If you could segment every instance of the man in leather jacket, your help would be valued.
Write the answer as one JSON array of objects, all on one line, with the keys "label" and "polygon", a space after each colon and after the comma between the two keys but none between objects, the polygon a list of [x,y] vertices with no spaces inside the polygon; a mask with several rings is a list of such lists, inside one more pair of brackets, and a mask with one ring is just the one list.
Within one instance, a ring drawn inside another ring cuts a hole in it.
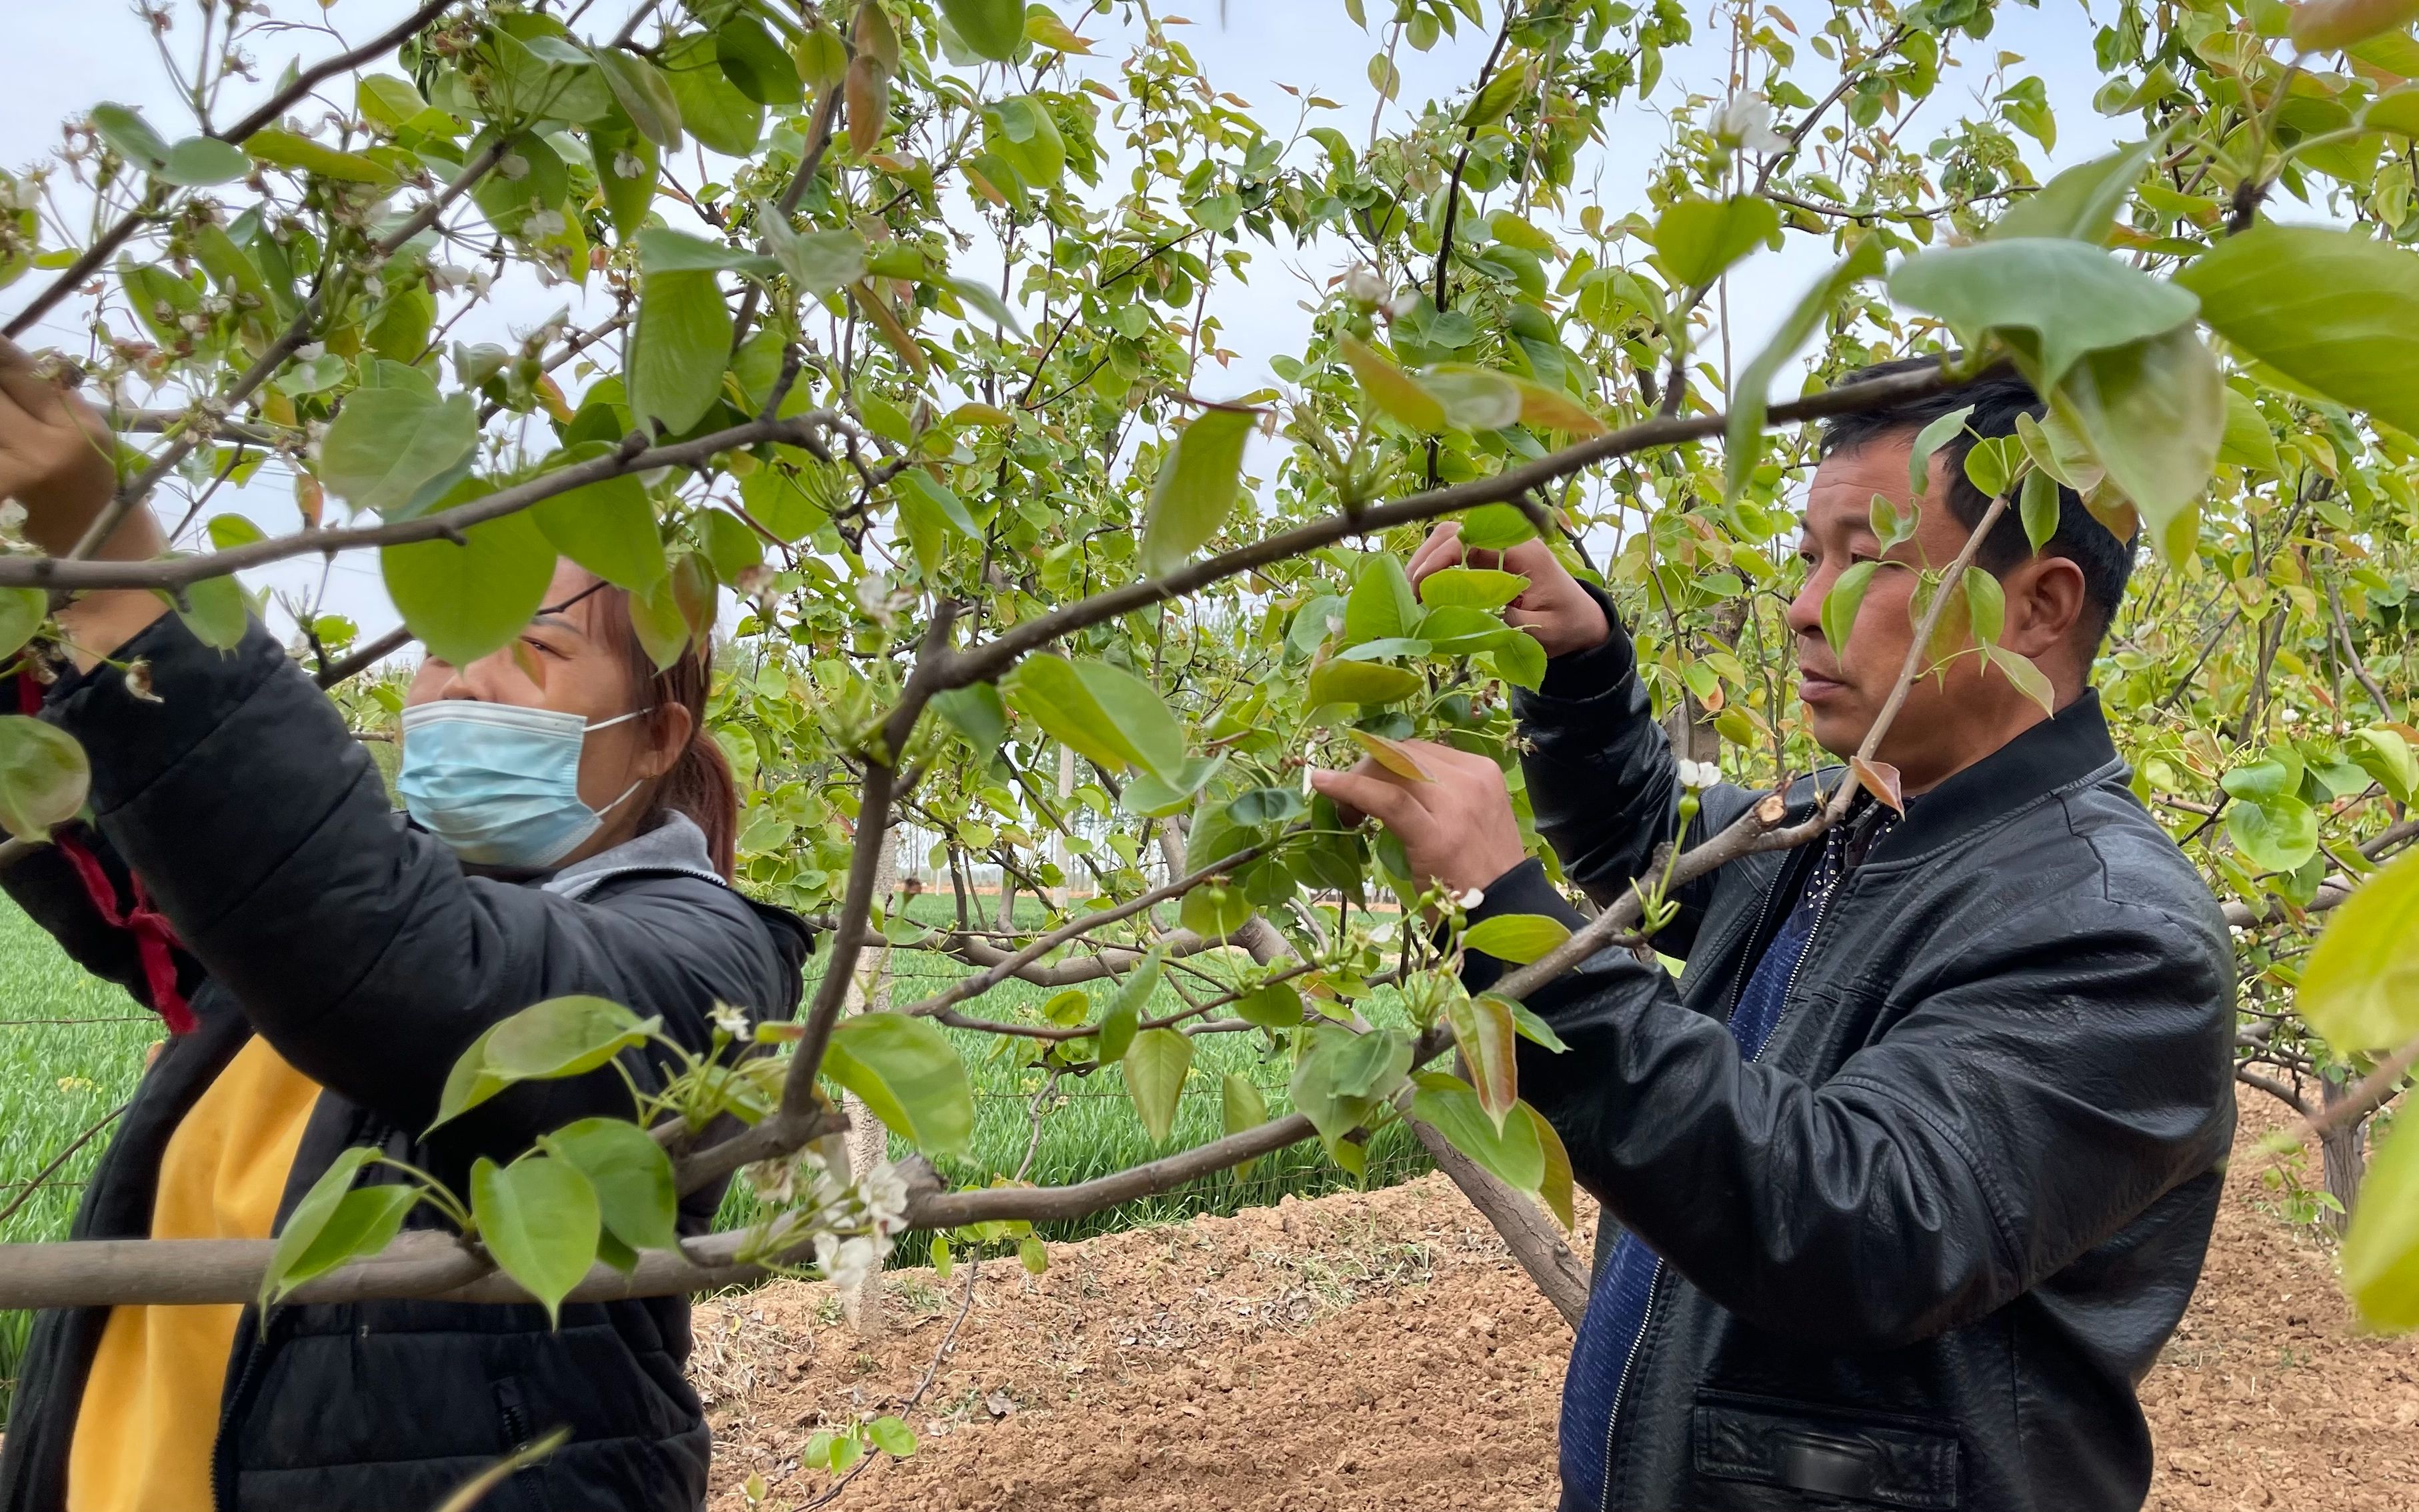
[{"label": "man in leather jacket", "polygon": [[[1519,1091],[1550,1119],[1606,1218],[1596,1279],[1567,1376],[1561,1432],[1562,1506],[1665,1512],[1827,1507],[2012,1512],[2131,1512],[2145,1501],[2152,1451],[2134,1391],[2182,1313],[2205,1259],[2231,1134],[2232,953],[2221,913],[2188,861],[2132,795],[2088,676],[2134,555],[2065,490],[2057,533],[2036,553],[2011,509],[1979,553],[2007,604],[1999,643],[2048,679],[2053,716],[1999,666],[1969,652],[1915,687],[1876,754],[1898,770],[1905,812],[1868,799],[1821,841],[1734,862],[1685,887],[1655,949],[1687,960],[1679,978],[1625,949],[1608,950],[1528,999],[1569,1048],[1519,1047]],[[1951,560],[1988,504],[1964,475],[1964,452],[2042,407],[2022,379],[1998,372],[1954,392],[1833,423],[1809,493],[1805,585],[1790,607],[1806,711],[1817,741],[1845,757],[1870,730],[1907,653],[1916,571]],[[1721,830],[1761,795],[1716,783],[1682,824],[1683,772],[1653,717],[1629,639],[1606,603],[1535,542],[1502,555],[1531,584],[1506,616],[1536,632],[1551,657],[1542,689],[1517,699],[1532,811],[1568,877],[1600,899],[1623,893],[1666,839],[1689,846]],[[1469,913],[1577,916],[1524,851],[1501,770],[1487,757],[1415,743],[1432,782],[1407,781],[1372,764],[1314,779],[1340,805],[1385,822],[1420,875],[1484,896]],[[1907,509],[1912,441],[1928,421],[1970,404],[1964,433],[1934,454],[1914,537],[1887,546],[1873,522],[1875,493]],[[1819,629],[1825,594],[1855,562],[1880,560],[1842,656]],[[1469,558],[1445,526],[1420,551],[1413,578]],[[1789,791],[1794,821],[1842,778],[1837,768]],[[1482,989],[1502,968],[1473,954],[1465,980]]]}]

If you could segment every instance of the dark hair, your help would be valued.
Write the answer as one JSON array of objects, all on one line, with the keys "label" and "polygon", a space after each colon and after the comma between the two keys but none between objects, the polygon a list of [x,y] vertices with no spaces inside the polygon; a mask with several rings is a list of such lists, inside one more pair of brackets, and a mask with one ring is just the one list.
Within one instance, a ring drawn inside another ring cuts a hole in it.
[{"label": "dark hair", "polygon": [[[2014,435],[2019,413],[2040,419],[2048,408],[2024,378],[2003,364],[1958,386],[1867,411],[1838,415],[1824,424],[1820,448],[1823,455],[1858,448],[1882,438],[1911,437],[1933,421],[1969,405],[1973,407],[1963,429],[1938,450],[1949,483],[1948,501],[1952,515],[1969,529],[1980,521],[1991,501],[1966,476],[1964,464],[1977,440]],[[2106,633],[2131,578],[2137,538],[2121,542],[2088,510],[2076,491],[2060,486],[2058,526],[2042,552],[2073,561],[2082,574],[2088,610],[2079,627],[2088,633],[2088,650],[2095,651]],[[1997,577],[2034,555],[2016,511],[2005,511],[1976,556],[1976,563]],[[1941,356],[1919,356],[1872,365],[1846,376],[1841,384],[1854,384],[1939,366]]]},{"label": "dark hair", "polygon": [[716,871],[727,880],[733,874],[738,796],[732,767],[705,722],[704,710],[712,681],[712,648],[708,638],[697,637],[670,666],[658,670],[634,630],[626,590],[607,586],[597,590],[600,626],[625,653],[639,707],[655,709],[650,724],[673,704],[687,708],[691,717],[689,741],[664,775],[655,780],[639,832],[654,828],[667,812],[679,811],[694,821],[704,833],[708,853]]}]

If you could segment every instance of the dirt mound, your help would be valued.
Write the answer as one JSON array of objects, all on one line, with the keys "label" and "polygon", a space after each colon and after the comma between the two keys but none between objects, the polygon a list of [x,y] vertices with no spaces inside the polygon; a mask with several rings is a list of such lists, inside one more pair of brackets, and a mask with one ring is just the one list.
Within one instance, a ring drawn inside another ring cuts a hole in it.
[{"label": "dirt mound", "polygon": [[[764,1508],[799,1509],[828,1491],[830,1476],[796,1467],[796,1450],[816,1428],[898,1410],[915,1394],[963,1309],[963,1327],[908,1416],[923,1445],[912,1459],[871,1463],[837,1500],[849,1512],[963,1508],[1411,1509],[1472,1512],[1552,1506],[1554,1425],[1569,1333],[1510,1261],[1494,1233],[1441,1176],[1377,1194],[1339,1196],[1055,1247],[1047,1273],[1032,1278],[1012,1261],[985,1262],[969,1294],[963,1268],[947,1285],[913,1270],[889,1277],[891,1334],[869,1346],[842,1322],[828,1287],[788,1283],[699,1308],[696,1374],[716,1429],[714,1512],[743,1512],[751,1477],[761,1478]],[[2303,1512],[2419,1507],[2419,1341],[2360,1336],[2334,1285],[2332,1257],[2257,1208],[2256,1157],[2232,1180],[2208,1271],[2183,1328],[2143,1389],[2158,1448],[2155,1512],[2273,1506]]]}]

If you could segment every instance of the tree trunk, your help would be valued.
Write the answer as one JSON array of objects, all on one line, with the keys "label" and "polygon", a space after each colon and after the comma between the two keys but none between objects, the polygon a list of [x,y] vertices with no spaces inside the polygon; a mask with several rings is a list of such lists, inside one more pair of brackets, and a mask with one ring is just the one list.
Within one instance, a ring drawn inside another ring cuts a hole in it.
[{"label": "tree trunk", "polygon": [[[2324,1189],[2342,1206],[2341,1214],[2328,1214],[2328,1227],[2339,1236],[2347,1229],[2365,1173],[2365,1131],[2366,1118],[2350,1119],[2320,1134]],[[2351,1082],[2321,1075],[2321,1109],[2336,1105],[2347,1095]]]},{"label": "tree trunk", "polygon": [[[887,1157],[888,1130],[855,1095],[843,1093],[842,1107],[851,1123],[845,1142],[850,1178],[860,1178]],[[865,964],[850,982],[844,1014],[888,1009],[891,998],[890,950],[886,945],[866,951]],[[885,1325],[881,1298],[882,1277],[878,1269],[842,1294],[843,1314],[862,1340],[880,1338]],[[897,906],[899,830],[895,825],[885,833],[878,856],[873,892],[886,910]]]},{"label": "tree trunk", "polygon": [[1431,1124],[1406,1118],[1412,1131],[1436,1162],[1505,1241],[1508,1251],[1576,1332],[1584,1314],[1590,1288],[1590,1272],[1564,1242],[1553,1222],[1538,1206],[1462,1154]]}]

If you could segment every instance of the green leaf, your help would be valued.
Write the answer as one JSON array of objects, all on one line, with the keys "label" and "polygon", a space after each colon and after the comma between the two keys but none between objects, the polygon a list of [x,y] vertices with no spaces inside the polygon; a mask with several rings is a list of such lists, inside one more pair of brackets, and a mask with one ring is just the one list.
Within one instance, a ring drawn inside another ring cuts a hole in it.
[{"label": "green leaf", "polygon": [[[1985,644],[1983,653],[1989,662],[2000,670],[2020,691],[2042,707],[2045,714],[2056,714],[2054,687],[2034,662],[2018,653],[1994,644]],[[1977,569],[1966,576],[1974,576],[1980,573]]]},{"label": "green leaf", "polygon": [[164,165],[158,169],[158,177],[166,182],[184,187],[207,187],[238,179],[250,170],[251,159],[242,149],[232,144],[208,137],[192,137],[179,142],[170,148]]},{"label": "green leaf", "polygon": [[1970,566],[1959,576],[1959,584],[1966,604],[1968,626],[1978,642],[1987,645],[1995,644],[2004,627],[2005,605],[2003,590],[1997,579],[1988,571],[1977,566]]},{"label": "green leaf", "polygon": [[135,109],[108,102],[96,106],[91,114],[93,126],[104,141],[132,163],[146,170],[157,169],[167,162],[171,149]]},{"label": "green leaf", "polygon": [[1265,984],[1239,999],[1234,1006],[1237,1015],[1255,1026],[1275,1029],[1288,1029],[1302,1026],[1304,1009],[1300,994],[1290,983],[1279,981]]},{"label": "green leaf", "polygon": [[1974,407],[1968,405],[1936,418],[1923,426],[1912,443],[1909,463],[1910,498],[1916,501],[1912,513],[1919,515],[1920,501],[1929,490],[1931,458],[1935,452],[1962,431]]},{"label": "green leaf", "polygon": [[2019,200],[1990,228],[1987,239],[2007,240],[2028,238],[2061,238],[2096,245],[2105,243],[2118,212],[2123,207],[2150,155],[2154,143],[2146,140],[2060,172],[2036,193]]},{"label": "green leaf", "polygon": [[230,575],[204,579],[185,587],[185,604],[177,609],[180,619],[199,641],[217,650],[231,650],[243,640],[249,622],[252,607],[237,579]]},{"label": "green leaf", "polygon": [[1417,588],[1420,600],[1430,607],[1459,607],[1490,611],[1511,604],[1530,584],[1526,577],[1499,570],[1456,566],[1439,569],[1424,579]]},{"label": "green leaf", "polygon": [[1570,930],[1559,920],[1545,915],[1514,914],[1495,916],[1473,924],[1462,934],[1465,947],[1515,964],[1529,964],[1555,949],[1570,936]]},{"label": "green leaf", "polygon": [[2297,796],[2301,784],[2299,763],[2271,758],[2231,768],[2221,779],[2221,785],[2234,799],[2226,808],[2227,830],[2239,849],[2256,866],[2271,872],[2293,872],[2318,852],[2318,820],[2315,811]]},{"label": "green leaf", "polygon": [[1529,517],[1516,505],[1499,503],[1479,506],[1459,517],[1460,539],[1468,548],[1502,550],[1535,538],[1537,531]]},{"label": "green leaf", "polygon": [[1097,1062],[1104,1067],[1123,1059],[1137,1036],[1142,1011],[1161,982],[1163,967],[1163,954],[1154,948],[1125,979],[1102,1019],[1097,1034]]},{"label": "green leaf", "polygon": [[46,841],[51,827],[75,818],[85,805],[91,775],[85,753],[71,734],[30,715],[0,715],[0,826],[20,841]]},{"label": "green leaf", "polygon": [[1138,1032],[1121,1061],[1128,1093],[1153,1144],[1168,1140],[1194,1055],[1193,1041],[1173,1028],[1154,1028]]},{"label": "green leaf", "polygon": [[944,1033],[928,1020],[887,1011],[866,1011],[842,1020],[834,1030],[823,1069],[836,1083],[856,1094],[886,1125],[903,1134],[927,1154],[957,1155],[966,1150],[973,1134],[974,1103],[963,1063]]},{"label": "green leaf", "polygon": [[769,276],[778,269],[775,259],[721,242],[689,235],[660,226],[647,226],[635,237],[643,274],[736,271],[761,277]]},{"label": "green leaf", "polygon": [[958,37],[978,55],[994,62],[1010,62],[1025,37],[1025,11],[1019,0],[941,0],[940,9]]},{"label": "green leaf", "polygon": [[257,131],[244,141],[241,147],[253,160],[344,182],[380,184],[391,182],[396,176],[380,162],[360,154],[340,150],[296,132],[274,128]]},{"label": "green leaf", "polygon": [[954,532],[963,538],[980,539],[981,532],[957,494],[922,469],[910,467],[893,478],[893,489],[901,517],[917,563],[927,575],[938,572],[946,561],[947,532]]},{"label": "green leaf", "polygon": [[1063,175],[1066,160],[1064,140],[1045,102],[1040,97],[1027,95],[999,99],[983,112],[986,150],[1006,163],[1025,185],[1036,187],[1055,186]]},{"label": "green leaf", "polygon": [[[2338,1050],[2347,1053],[2395,1048],[2419,1036],[2419,851],[2398,858],[2357,887],[2327,921],[2302,975],[2295,1004],[2301,1014]],[[2362,1207],[2374,1200],[2374,1188],[2364,1188]]]},{"label": "green leaf", "polygon": [[2419,14],[2419,0],[2302,0],[2290,7],[2288,34],[2296,50],[2304,53],[2329,53],[2347,49],[2382,35],[2404,30]]},{"label": "green leaf", "polygon": [[[1257,1087],[1249,1077],[1238,1072],[1227,1072],[1222,1081],[1222,1134],[1229,1136],[1254,1129],[1268,1121],[1269,1115],[1264,1097]],[[1233,1169],[1237,1180],[1246,1180],[1256,1162],[1256,1158],[1240,1163]]]},{"label": "green leaf", "polygon": [[465,528],[461,547],[440,538],[380,548],[379,557],[384,585],[398,612],[430,655],[460,668],[510,642],[541,606],[556,567],[556,549],[528,514],[520,512]]},{"label": "green leaf", "polygon": [[1028,1234],[1020,1241],[1018,1253],[1021,1265],[1030,1274],[1038,1276],[1046,1273],[1049,1263],[1046,1247],[1038,1236]]},{"label": "green leaf", "polygon": [[642,277],[637,329],[632,342],[628,374],[631,407],[640,418],[657,421],[669,434],[679,435],[695,427],[719,397],[732,347],[733,321],[714,272],[700,269],[649,272]]},{"label": "green leaf", "polygon": [[2390,1131],[2372,1154],[2342,1250],[2343,1285],[2369,1325],[2383,1331],[2403,1332],[2419,1327],[2419,1119],[2396,1118]]},{"label": "green leaf", "polygon": [[2031,548],[2038,553],[2056,533],[2060,520],[2062,505],[2058,484],[2046,472],[2037,468],[2025,473],[2019,500],[2019,514]]},{"label": "green leaf", "polygon": [[1380,704],[1396,702],[1420,692],[1425,686],[1418,674],[1405,669],[1372,662],[1330,660],[1313,670],[1307,683],[1308,701],[1314,706],[1326,703]]},{"label": "green leaf", "polygon": [[1746,365],[1733,386],[1725,436],[1725,499],[1733,501],[1740,496],[1761,453],[1760,440],[1766,417],[1770,387],[1782,368],[1830,316],[1854,285],[1881,274],[1885,264],[1882,238],[1868,236],[1802,297],[1764,347]]},{"label": "green leaf", "polygon": [[1516,1029],[1519,1036],[1555,1054],[1566,1053],[1568,1046],[1544,1020],[1519,1002],[1506,999],[1507,1006],[1513,1017]]},{"label": "green leaf", "polygon": [[1517,1102],[1516,1026],[1506,999],[1490,995],[1473,999],[1456,993],[1448,1003],[1446,1018],[1483,1110],[1501,1133]]},{"label": "green leaf", "polygon": [[1376,1101],[1363,1093],[1347,1094],[1336,1088],[1334,1074],[1340,1053],[1362,1039],[1337,1026],[1322,1024],[1312,1026],[1310,1049],[1300,1059],[1289,1081],[1288,1095],[1293,1107],[1310,1120],[1333,1153],[1341,1139],[1375,1113]]},{"label": "green leaf", "polygon": [[847,228],[799,234],[775,208],[760,205],[757,224],[781,270],[795,285],[813,294],[824,294],[862,280],[867,270],[867,246],[861,235]]},{"label": "green leaf", "polygon": [[2253,399],[2229,386],[2225,390],[2226,422],[2218,455],[2219,462],[2276,474],[2282,472],[2282,465],[2273,434]]},{"label": "green leaf", "polygon": [[895,1416],[886,1415],[876,1418],[865,1426],[865,1436],[873,1446],[896,1458],[904,1458],[914,1455],[917,1446],[917,1438],[904,1422]]},{"label": "green leaf", "polygon": [[1422,616],[1421,606],[1406,578],[1401,562],[1389,552],[1379,551],[1364,555],[1346,603],[1344,640],[1348,645],[1375,640],[1410,637]]},{"label": "green leaf", "polygon": [[1186,892],[1179,909],[1179,924],[1205,938],[1225,939],[1243,928],[1253,915],[1252,905],[1240,887],[1210,882]]},{"label": "green leaf", "polygon": [[1345,1096],[1380,1099],[1392,1095],[1410,1068],[1411,1043],[1406,1035],[1392,1026],[1381,1026],[1363,1034],[1345,1034],[1341,1040],[1322,1039],[1330,1046],[1332,1084],[1335,1091]]},{"label": "green leaf", "polygon": [[485,1039],[485,1066],[490,1073],[516,1080],[553,1079],[579,1075],[599,1068],[623,1051],[646,1043],[654,1022],[642,1020],[624,1006],[599,996],[574,995],[544,1000],[501,1020]]},{"label": "green leaf", "polygon": [[1523,393],[1516,380],[1507,375],[1463,363],[1441,363],[1425,370],[1415,380],[1422,389],[1441,405],[1448,428],[1475,432],[1495,430],[1517,423],[1522,416]]},{"label": "green leaf", "polygon": [[27,643],[49,617],[48,595],[42,589],[25,587],[0,589],[0,657],[12,656]]},{"label": "green leaf", "polygon": [[1140,563],[1146,576],[1162,577],[1180,566],[1223,526],[1239,496],[1243,448],[1258,416],[1246,409],[1209,409],[1184,426],[1172,442],[1155,477],[1141,541]]},{"label": "green leaf", "polygon": [[540,531],[555,550],[611,584],[642,592],[664,579],[668,566],[653,504],[636,475],[624,474],[579,486],[539,502],[530,511]]},{"label": "green leaf", "polygon": [[679,121],[705,147],[729,157],[752,158],[763,131],[765,108],[732,86],[719,64],[713,34],[699,32],[667,43],[659,56],[665,78],[676,105]]},{"label": "green leaf", "polygon": [[717,61],[734,86],[750,100],[766,106],[795,106],[801,102],[801,77],[789,54],[777,43],[762,23],[743,13],[733,13],[716,27],[714,34]]},{"label": "green leaf", "polygon": [[548,1154],[579,1169],[595,1192],[604,1228],[630,1249],[670,1249],[677,1245],[678,1192],[670,1155],[647,1131],[627,1120],[590,1117],[541,1137],[539,1145]]},{"label": "green leaf", "polygon": [[474,459],[478,425],[475,404],[470,394],[457,393],[441,398],[408,386],[358,389],[345,398],[321,441],[316,474],[327,489],[358,508],[393,520],[416,516],[462,479]]},{"label": "green leaf", "polygon": [[1455,1148],[1518,1191],[1538,1193],[1548,1171],[1545,1153],[1533,1123],[1526,1119],[1507,1119],[1500,1131],[1483,1107],[1475,1091],[1460,1079],[1441,1072],[1422,1072],[1416,1076],[1411,1116],[1437,1128]]},{"label": "green leaf", "polygon": [[2419,338],[2419,255],[2347,230],[2262,224],[2225,240],[2177,274],[2176,282],[2199,296],[2203,318],[2233,346],[2319,395],[2368,412],[2398,428],[2419,432],[2419,389],[2409,382],[2409,357]]},{"label": "green leaf", "polygon": [[1843,656],[1863,599],[1873,577],[1882,565],[1878,561],[1855,563],[1840,575],[1825,596],[1821,612],[1821,625],[1826,640],[1835,658]]},{"label": "green leaf", "polygon": [[663,150],[676,149],[682,143],[682,116],[679,102],[665,74],[647,59],[618,48],[599,48],[593,54],[614,97],[639,131]]},{"label": "green leaf", "polygon": [[2408,805],[2419,796],[2419,754],[2415,754],[2410,741],[2396,730],[2377,725],[2352,733],[2346,750],[2351,761],[2378,781],[2396,801]]},{"label": "green leaf", "polygon": [[[394,1230],[390,1227],[372,1248],[362,1249],[361,1242],[375,1233],[373,1224],[380,1215],[359,1204],[338,1218],[349,1196],[351,1188],[362,1167],[378,1153],[375,1149],[357,1147],[343,1150],[298,1202],[279,1232],[259,1294],[259,1304],[265,1308],[305,1281],[331,1270],[358,1255],[375,1252],[392,1239]],[[416,1193],[409,1187],[370,1188],[371,1192],[399,1193],[406,1200],[393,1216],[397,1227]]]},{"label": "green leaf", "polygon": [[1153,687],[1130,673],[1101,661],[1072,661],[1050,656],[1033,656],[1022,661],[999,685],[1009,702],[1055,738],[1112,771],[1141,768],[1172,782],[1181,774],[1185,760],[1183,731]]},{"label": "green leaf", "polygon": [[2197,536],[2197,503],[2213,471],[2226,424],[2226,386],[2214,357],[2192,327],[2184,326],[2140,341],[2092,351],[2075,364],[2053,402],[2057,413],[2080,430],[2112,483],[2136,507],[2154,548],[2172,564],[2191,560]]},{"label": "green leaf", "polygon": [[1339,348],[1370,402],[1381,412],[1421,434],[1438,434],[1449,428],[1444,405],[1417,380],[1383,354],[1347,332],[1337,336]]},{"label": "green leaf", "polygon": [[470,1175],[471,1209],[482,1242],[498,1266],[531,1292],[547,1308],[550,1324],[557,1322],[561,1301],[584,1278],[596,1258],[601,1222],[597,1196],[583,1173],[566,1162],[532,1153],[501,1168],[484,1155],[475,1161]]},{"label": "green leaf", "polygon": [[1969,345],[1994,333],[2009,344],[2039,393],[2056,386],[2084,353],[2124,345],[2176,329],[2191,320],[2199,304],[2190,290],[2143,274],[2092,245],[2069,239],[2026,238],[1929,250],[1904,260],[1888,280],[1893,299],[1947,320]]},{"label": "green leaf", "polygon": [[1529,91],[1530,86],[1526,69],[1507,69],[1497,71],[1476,94],[1465,111],[1461,123],[1466,130],[1473,130],[1503,119]]},{"label": "green leaf", "polygon": [[1780,225],[1779,210],[1770,202],[1749,195],[1735,195],[1719,202],[1697,197],[1677,201],[1662,209],[1650,238],[1659,262],[1675,287],[1699,288],[1710,285],[1721,273],[1778,233]]}]

